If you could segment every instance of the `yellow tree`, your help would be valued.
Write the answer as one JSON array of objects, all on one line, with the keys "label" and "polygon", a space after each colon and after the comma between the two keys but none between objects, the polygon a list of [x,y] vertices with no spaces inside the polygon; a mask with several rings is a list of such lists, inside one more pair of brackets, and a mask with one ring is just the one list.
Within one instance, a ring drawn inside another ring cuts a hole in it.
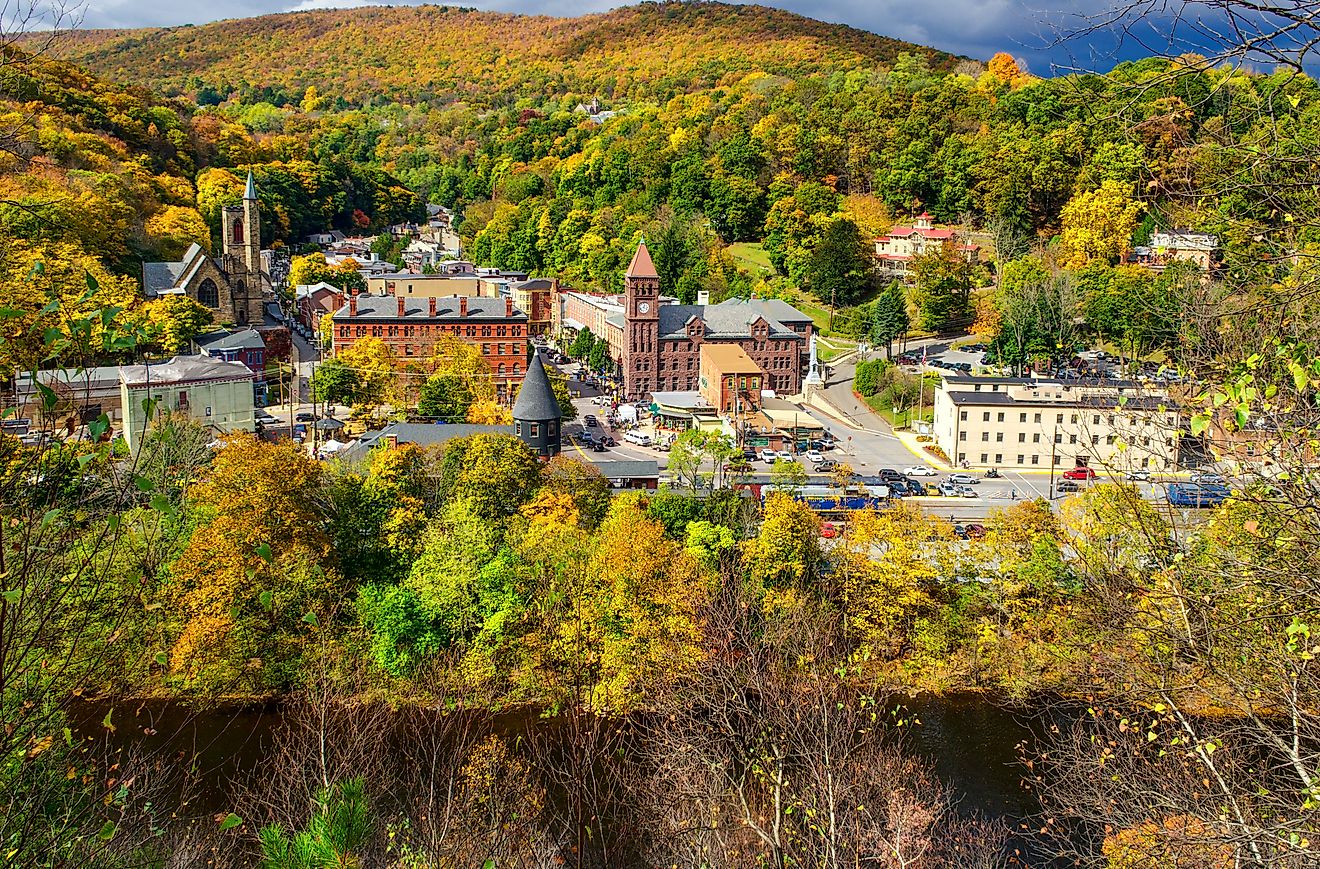
[{"label": "yellow tree", "polygon": [[388,345],[379,338],[366,337],[357,340],[351,345],[336,353],[335,359],[353,371],[357,377],[359,386],[355,393],[358,409],[371,408],[391,401],[396,397],[398,377],[397,369],[398,359]]},{"label": "yellow tree", "polygon": [[474,424],[487,425],[507,425],[512,423],[512,417],[510,409],[493,400],[483,399],[474,402],[468,409],[467,422]]},{"label": "yellow tree", "polygon": [[144,306],[145,322],[144,326],[150,341],[169,354],[176,354],[195,336],[202,333],[213,321],[212,311],[183,295],[168,295],[147,302]]},{"label": "yellow tree", "polygon": [[1130,250],[1131,236],[1146,206],[1132,198],[1129,185],[1109,179],[1099,189],[1076,193],[1062,209],[1060,240],[1062,266],[1078,269],[1092,261],[1116,262]]},{"label": "yellow tree", "polygon": [[746,559],[754,582],[766,589],[782,589],[799,587],[815,575],[820,558],[820,520],[807,505],[782,492],[775,492],[767,496],[760,533],[745,544]]},{"label": "yellow tree", "polygon": [[165,207],[147,219],[144,227],[146,234],[160,256],[165,259],[179,259],[187,248],[194,243],[209,251],[211,243],[210,231],[201,214],[194,208],[175,206]]},{"label": "yellow tree", "polygon": [[323,567],[331,552],[314,500],[321,467],[294,443],[268,444],[245,434],[226,438],[203,481],[187,491],[195,530],[171,571],[178,631],[170,654],[171,671],[191,688],[213,692],[249,691],[280,687],[289,681],[316,625],[327,619],[339,595],[334,577]]},{"label": "yellow tree", "polygon": [[288,283],[293,286],[306,285],[313,285],[329,279],[331,275],[331,270],[323,253],[318,252],[310,254],[294,256],[291,261]]},{"label": "yellow tree", "polygon": [[89,364],[118,350],[131,348],[112,346],[117,336],[135,330],[139,297],[135,280],[111,274],[99,260],[72,243],[31,244],[15,239],[0,242],[0,371],[7,373],[34,369],[44,362],[72,365]]}]

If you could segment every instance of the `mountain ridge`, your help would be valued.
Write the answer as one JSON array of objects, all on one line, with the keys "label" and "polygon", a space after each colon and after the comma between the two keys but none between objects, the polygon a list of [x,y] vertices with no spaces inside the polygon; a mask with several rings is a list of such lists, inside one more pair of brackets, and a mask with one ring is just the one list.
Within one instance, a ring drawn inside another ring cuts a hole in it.
[{"label": "mountain ridge", "polygon": [[964,58],[882,35],[762,6],[667,2],[641,4],[572,18],[524,15],[448,6],[377,6],[279,13],[196,25],[120,30],[74,30],[62,35],[56,54],[102,75],[177,93],[197,88],[198,82],[219,87],[248,83],[298,89],[314,86],[361,105],[375,101],[509,95],[554,97],[605,90],[604,96],[653,99],[718,85],[728,76],[756,72],[787,76],[889,66],[902,54],[921,55],[932,69],[949,70]]}]

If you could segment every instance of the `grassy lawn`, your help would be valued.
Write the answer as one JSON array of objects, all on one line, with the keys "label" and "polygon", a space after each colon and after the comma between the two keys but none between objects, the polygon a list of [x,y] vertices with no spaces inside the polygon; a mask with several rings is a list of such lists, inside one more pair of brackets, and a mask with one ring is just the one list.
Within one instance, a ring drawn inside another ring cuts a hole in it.
[{"label": "grassy lawn", "polygon": [[920,416],[916,407],[901,412],[895,417],[892,406],[880,400],[878,396],[872,396],[863,398],[867,405],[876,413],[887,421],[892,427],[901,428],[909,426],[912,421],[923,419],[928,422],[933,422],[933,408],[928,405],[924,407]]},{"label": "grassy lawn", "polygon": [[856,342],[851,340],[837,337],[820,337],[817,344],[818,357],[823,362],[830,362],[840,356],[852,351],[856,348]]},{"label": "grassy lawn", "polygon": [[766,253],[761,244],[743,242],[730,245],[728,249],[734,261],[753,274],[770,273],[773,269]]}]

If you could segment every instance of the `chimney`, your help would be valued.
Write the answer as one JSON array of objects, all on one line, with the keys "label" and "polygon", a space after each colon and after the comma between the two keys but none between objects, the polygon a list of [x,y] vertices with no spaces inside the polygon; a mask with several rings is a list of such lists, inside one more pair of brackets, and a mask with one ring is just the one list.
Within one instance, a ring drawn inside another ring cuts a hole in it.
[{"label": "chimney", "polygon": [[506,318],[513,316],[513,301],[511,297],[506,297],[505,314]]},{"label": "chimney", "polygon": [[397,299],[397,313],[399,318],[405,317],[405,300],[402,296]]},{"label": "chimney", "polygon": [[468,300],[466,296],[459,296],[459,317],[466,317],[467,315]]},{"label": "chimney", "polygon": [[349,317],[355,317],[358,313],[358,309],[357,292],[353,292],[350,297],[349,302]]},{"label": "chimney", "polygon": [[437,316],[437,299],[434,297],[429,297],[429,316],[433,317]]},{"label": "chimney", "polygon": [[384,438],[388,447],[391,448],[396,448],[398,445],[398,439],[397,435],[392,434],[388,435]]}]

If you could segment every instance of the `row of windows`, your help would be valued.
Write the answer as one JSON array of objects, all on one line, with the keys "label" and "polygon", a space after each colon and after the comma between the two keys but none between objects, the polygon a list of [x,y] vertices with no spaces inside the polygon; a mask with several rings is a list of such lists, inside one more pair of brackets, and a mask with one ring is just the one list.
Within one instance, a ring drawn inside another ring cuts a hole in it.
[{"label": "row of windows", "polygon": [[[1165,424],[1174,425],[1177,417],[1173,414],[1165,414]],[[1070,413],[1069,418],[1069,424],[1079,424],[1079,413]],[[1098,426],[1101,422],[1101,414],[1091,414],[1091,424]],[[1113,426],[1116,418],[1114,414],[1106,414],[1105,419],[1106,424]],[[1065,418],[1065,413],[1056,413],[1055,424],[1064,424]],[[1006,422],[1006,413],[1001,411],[996,414],[996,422]],[[982,422],[991,422],[991,411],[983,411],[982,416]],[[1038,424],[1042,422],[1042,413],[1035,412],[1031,421]],[[1025,411],[1018,414],[1020,424],[1028,422],[1028,415]],[[961,410],[959,416],[961,421],[968,421],[968,410]],[[1127,424],[1133,424],[1137,421],[1135,417],[1130,416],[1126,418]],[[1149,415],[1143,415],[1141,422],[1151,422]]]},{"label": "row of windows", "polygon": [[[541,437],[541,431],[542,423],[536,422],[529,422],[528,437],[535,439]],[[548,421],[544,423],[546,437],[556,437],[557,423],[554,421]],[[515,432],[518,437],[522,437],[524,423],[520,421],[515,421]]]},{"label": "row of windows", "polygon": [[[470,338],[481,337],[524,337],[524,329],[523,325],[508,326],[472,325],[462,326],[442,326],[435,328],[427,324],[420,333],[424,335],[436,332]],[[418,334],[416,325],[373,325],[339,326],[338,333],[340,337],[349,337],[351,328],[355,337],[363,337],[369,334],[374,337],[414,337]]]},{"label": "row of windows", "polygon": [[[1117,438],[1116,434],[1105,435],[1105,444],[1111,446],[1115,445]],[[1055,444],[1064,444],[1064,434],[1055,432],[1053,440]],[[1078,444],[1080,438],[1075,434],[1069,434],[1067,442],[1072,445]],[[1100,445],[1100,435],[1090,435],[1090,445],[1095,446]],[[980,440],[987,443],[990,439],[990,432],[982,431]],[[995,442],[1004,442],[1004,432],[995,432]],[[1042,439],[1040,433],[1032,433],[1032,443],[1040,443]],[[1151,437],[1140,438],[1141,446],[1151,446]],[[968,440],[966,431],[960,431],[959,436],[959,441],[964,443]],[[1018,433],[1018,443],[1026,443],[1026,433]],[[1172,437],[1163,439],[1166,446],[1172,447],[1173,443]]]},{"label": "row of windows", "polygon": [[[1140,468],[1163,467],[1168,468],[1171,464],[1168,459],[1159,459],[1147,456],[1142,458]],[[1016,464],[1021,465],[1027,464],[1028,457],[1031,465],[1041,465],[1041,456],[1037,454],[1028,455],[1022,454],[1016,454]],[[1068,460],[1065,456],[1055,455],[1052,462],[1056,466],[1064,465],[1066,461],[1077,462],[1076,458]],[[980,453],[980,464],[989,464],[989,453]],[[994,464],[1000,464],[1004,463],[1003,454],[994,454]],[[967,453],[958,453],[958,462],[967,461]]]}]

